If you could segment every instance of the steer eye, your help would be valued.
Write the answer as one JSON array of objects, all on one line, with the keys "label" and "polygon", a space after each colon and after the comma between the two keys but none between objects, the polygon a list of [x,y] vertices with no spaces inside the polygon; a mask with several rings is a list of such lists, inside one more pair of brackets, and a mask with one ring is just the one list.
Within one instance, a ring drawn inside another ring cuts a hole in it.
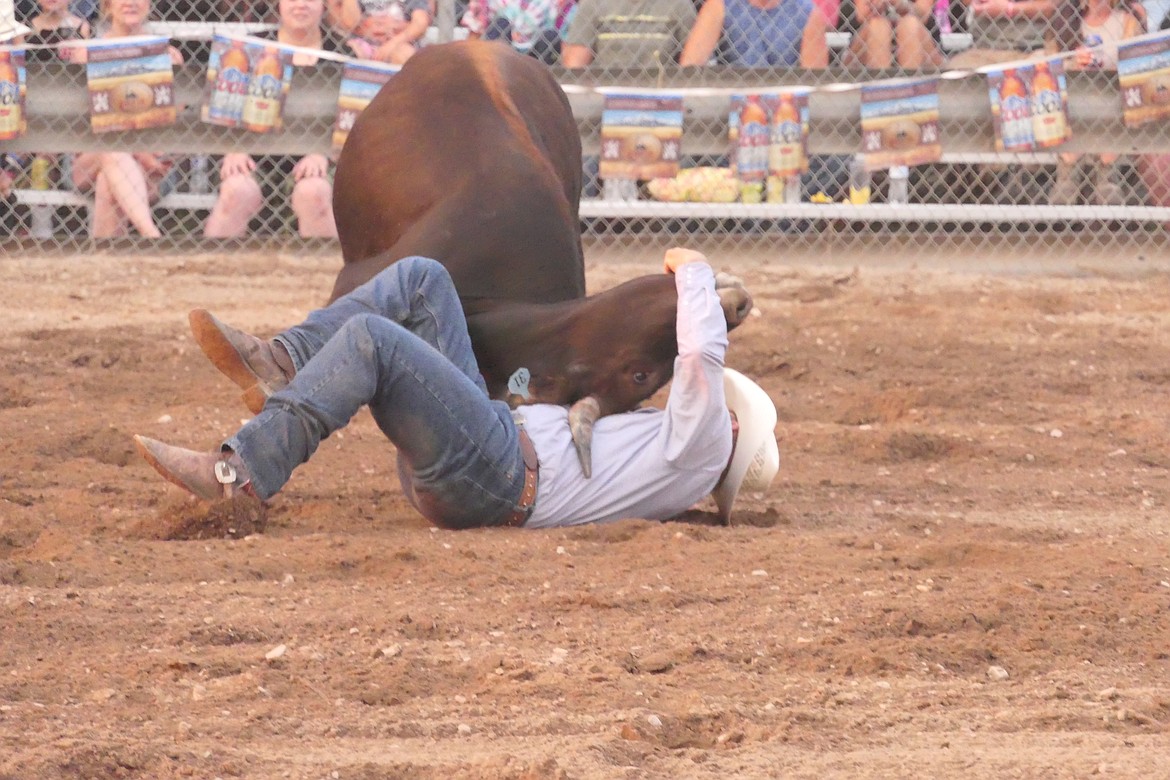
[{"label": "steer eye", "polygon": [[636,371],[633,375],[634,381],[638,384],[644,384],[648,380],[649,376],[648,372],[642,371]]}]

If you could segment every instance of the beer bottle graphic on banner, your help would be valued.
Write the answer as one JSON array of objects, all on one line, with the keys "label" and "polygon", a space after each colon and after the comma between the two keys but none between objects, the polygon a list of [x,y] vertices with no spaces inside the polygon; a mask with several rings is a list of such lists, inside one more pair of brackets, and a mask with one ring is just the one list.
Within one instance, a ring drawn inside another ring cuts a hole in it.
[{"label": "beer bottle graphic on banner", "polygon": [[802,140],[802,123],[792,95],[788,93],[781,93],[778,105],[772,119],[769,153],[769,171],[772,175],[783,178],[802,172],[804,168],[804,153]]},{"label": "beer bottle graphic on banner", "polygon": [[249,80],[247,97],[244,103],[242,117],[244,127],[254,132],[266,132],[275,128],[280,116],[283,69],[276,47],[267,47],[257,62]]},{"label": "beer bottle graphic on banner", "polygon": [[789,187],[799,187],[799,174],[805,169],[801,118],[791,93],[780,93],[778,102],[772,116],[768,153],[768,173],[766,198],[768,202],[784,202],[791,193],[786,192]]},{"label": "beer bottle graphic on banner", "polygon": [[218,69],[209,107],[209,116],[213,119],[235,123],[241,122],[245,102],[248,94],[250,65],[243,40],[232,40],[230,48],[221,55]]},{"label": "beer bottle graphic on banner", "polygon": [[1010,69],[1004,72],[1003,81],[1000,87],[1000,111],[1002,144],[1006,150],[1032,150],[1033,144],[1032,106],[1027,84],[1016,70]]},{"label": "beer bottle graphic on banner", "polygon": [[759,95],[748,95],[740,114],[739,135],[736,155],[738,174],[741,184],[741,200],[746,203],[760,203],[763,199],[765,180],[767,176],[769,131],[767,110],[762,106]]},{"label": "beer bottle graphic on banner", "polygon": [[1051,72],[1047,62],[1041,61],[1036,63],[1033,81],[1033,135],[1037,148],[1050,148],[1061,144],[1068,138],[1068,129],[1058,82]]},{"label": "beer bottle graphic on banner", "polygon": [[22,109],[21,105],[19,75],[10,51],[0,51],[0,139],[10,140],[20,135],[22,131]]}]

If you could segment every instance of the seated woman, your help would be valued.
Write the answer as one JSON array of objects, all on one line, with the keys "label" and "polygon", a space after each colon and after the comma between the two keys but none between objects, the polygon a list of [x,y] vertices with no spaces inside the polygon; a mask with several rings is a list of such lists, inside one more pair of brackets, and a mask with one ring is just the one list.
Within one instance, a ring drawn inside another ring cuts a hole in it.
[{"label": "seated woman", "polygon": [[[332,208],[332,185],[329,175],[329,161],[323,154],[312,154],[301,157],[282,155],[265,155],[254,159],[243,152],[224,155],[221,166],[218,198],[205,224],[205,236],[213,238],[231,238],[243,236],[251,221],[266,207],[272,211],[279,211],[283,202],[284,186],[291,176],[292,183],[288,201],[296,218],[300,237],[337,237]],[[324,0],[279,0],[279,28],[256,36],[292,46],[341,53],[343,45],[339,37],[324,30],[322,24],[325,8]],[[319,59],[307,52],[297,52],[293,58],[293,66],[312,66]]]},{"label": "seated woman", "polygon": [[[1120,0],[1088,0],[1072,9],[1077,35],[1062,42],[1062,48],[1075,49],[1075,61],[1065,64],[1066,69],[1116,71],[1118,64],[1118,46],[1123,41],[1143,33],[1142,24],[1129,4]],[[1125,204],[1123,176],[1118,164],[1119,154],[1107,152],[1095,155],[1061,152],[1049,198],[1050,204],[1077,204],[1082,197],[1085,183],[1089,185],[1089,204],[1094,205],[1116,206]]]},{"label": "seated woman", "polygon": [[[173,165],[173,159],[149,152],[120,152],[87,152],[76,155],[72,168],[73,181],[80,191],[93,191],[95,199],[91,227],[94,238],[108,238],[123,235],[130,224],[141,236],[156,238],[161,235],[153,219],[150,205],[160,196]],[[116,38],[146,34],[145,26],[152,9],[151,0],[102,0],[98,38]],[[72,62],[86,62],[86,49],[78,47],[61,53]],[[171,46],[170,53],[173,64],[182,64],[182,55]]]},{"label": "seated woman", "polygon": [[680,66],[699,66],[707,64],[718,48],[727,65],[752,68],[780,67],[825,68],[828,64],[828,51],[825,39],[828,23],[824,14],[812,0],[705,0],[680,55]]},{"label": "seated woman", "polygon": [[940,67],[946,60],[927,27],[927,21],[932,15],[934,0],[857,0],[856,11],[858,28],[850,40],[846,63],[871,68],[890,68],[896,66],[907,71],[927,67]]}]

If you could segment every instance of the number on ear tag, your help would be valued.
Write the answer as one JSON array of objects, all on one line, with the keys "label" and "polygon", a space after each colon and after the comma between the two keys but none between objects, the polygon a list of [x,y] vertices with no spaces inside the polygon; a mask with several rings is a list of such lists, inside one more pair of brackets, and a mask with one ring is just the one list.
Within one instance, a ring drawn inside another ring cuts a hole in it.
[{"label": "number on ear tag", "polygon": [[530,399],[529,385],[530,377],[530,373],[527,368],[521,367],[512,374],[508,381],[508,389],[511,394],[517,395],[526,400]]}]

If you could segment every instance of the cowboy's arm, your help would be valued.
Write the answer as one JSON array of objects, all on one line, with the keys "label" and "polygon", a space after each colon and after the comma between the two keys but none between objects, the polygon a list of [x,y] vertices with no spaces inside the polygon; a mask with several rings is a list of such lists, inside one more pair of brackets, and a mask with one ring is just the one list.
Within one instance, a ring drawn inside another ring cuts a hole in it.
[{"label": "cowboy's arm", "polygon": [[[665,453],[668,461],[682,468],[696,467],[711,460],[724,461],[730,454],[730,420],[724,399],[722,371],[728,342],[726,321],[716,289],[714,273],[703,256],[690,250],[680,251],[690,253],[682,263],[676,253],[674,271],[678,296],[676,327],[678,347],[673,379],[667,400],[664,424],[667,439]],[[673,261],[668,252],[667,268]]]}]

